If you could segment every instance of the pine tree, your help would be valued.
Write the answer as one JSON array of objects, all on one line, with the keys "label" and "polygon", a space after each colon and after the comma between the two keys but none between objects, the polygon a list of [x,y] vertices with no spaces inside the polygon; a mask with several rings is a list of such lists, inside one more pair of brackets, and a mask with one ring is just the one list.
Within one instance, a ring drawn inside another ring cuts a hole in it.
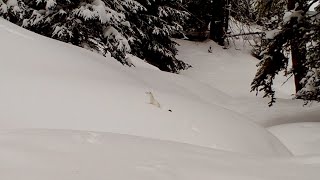
[{"label": "pine tree", "polygon": [[[28,29],[43,35],[50,37],[98,52],[103,55],[110,54],[124,64],[129,64],[125,60],[126,53],[130,51],[130,47],[125,33],[124,32],[128,27],[126,21],[124,12],[125,8],[132,10],[143,9],[143,7],[134,1],[113,1],[91,0],[74,1],[68,0],[36,0],[38,1],[19,0],[17,6],[19,10],[22,4],[24,9],[16,23],[19,24]],[[8,11],[2,15],[11,21],[14,14]],[[11,4],[9,3],[14,0],[8,0],[4,5]]]},{"label": "pine tree", "polygon": [[[256,2],[257,4],[257,0],[226,0],[227,2],[227,4],[231,4],[231,16],[235,18],[237,20],[241,22],[250,22],[255,21],[256,17],[256,12],[254,8],[255,4]],[[267,1],[263,0],[261,1],[265,2]]]},{"label": "pine tree", "polygon": [[211,20],[213,5],[212,1],[204,0],[185,0],[183,6],[191,15],[184,27],[185,30],[189,32],[202,32],[207,31]]},{"label": "pine tree", "polygon": [[228,22],[227,23],[228,17],[227,0],[217,0],[213,1],[203,0],[188,0],[184,3],[184,7],[191,13],[191,17],[185,27],[190,32],[199,32],[194,34],[203,35],[208,29],[210,23],[210,34],[208,37],[216,42],[221,45],[224,45],[225,32],[227,28]]},{"label": "pine tree", "polygon": [[252,12],[256,14],[254,20],[257,24],[269,30],[272,29],[277,28],[278,26],[281,22],[287,6],[287,0],[276,0],[278,1],[270,0],[259,0],[254,3],[254,12]]},{"label": "pine tree", "polygon": [[129,18],[132,23],[134,31],[135,31],[132,46],[132,53],[137,56],[158,67],[162,70],[172,72],[178,72],[183,69],[190,67],[189,65],[180,60],[176,58],[177,52],[176,45],[178,44],[171,39],[174,35],[181,33],[183,29],[182,25],[188,17],[188,13],[180,9],[180,3],[176,1],[168,0],[138,0],[147,10],[141,13],[133,14]]},{"label": "pine tree", "polygon": [[184,11],[180,11],[176,2],[168,0],[158,1],[141,1],[142,4],[134,0],[35,0],[0,0],[0,16],[5,18],[34,32],[88,49],[104,55],[110,54],[123,64],[130,65],[130,61],[126,57],[126,53],[132,53],[144,59],[148,62],[155,65],[161,69],[172,72],[176,72],[189,66],[176,58],[177,52],[175,47],[176,43],[170,39],[175,33],[181,32],[182,27],[179,23],[183,23],[187,15]]},{"label": "pine tree", "polygon": [[27,8],[25,4],[21,1],[17,0],[0,0],[0,16],[16,24],[21,23],[21,19],[23,19],[26,13]]},{"label": "pine tree", "polygon": [[[272,101],[268,104],[271,105],[275,102],[275,92],[272,87],[275,76],[282,71],[287,71],[286,76],[295,76],[296,83],[300,85],[297,89],[296,97],[307,101],[312,100],[320,101],[320,85],[319,81],[320,59],[320,49],[319,45],[320,41],[319,33],[320,29],[320,18],[316,16],[319,12],[313,16],[308,13],[311,4],[317,1],[297,1],[293,10],[285,12],[276,34],[274,38],[264,45],[264,50],[262,53],[263,60],[259,63],[259,68],[255,77],[252,83],[252,91],[264,91],[264,97],[270,97]],[[297,61],[293,61],[293,67],[288,70],[289,51],[293,51],[292,55],[292,59]]]}]

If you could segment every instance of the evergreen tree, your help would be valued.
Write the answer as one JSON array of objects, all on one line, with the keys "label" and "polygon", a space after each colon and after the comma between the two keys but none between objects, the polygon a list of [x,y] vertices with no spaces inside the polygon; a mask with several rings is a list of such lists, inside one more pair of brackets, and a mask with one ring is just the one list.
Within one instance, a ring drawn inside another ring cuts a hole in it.
[{"label": "evergreen tree", "polygon": [[207,30],[211,20],[213,5],[212,1],[204,0],[186,0],[183,5],[191,15],[184,27],[185,30],[191,32],[203,32]]},{"label": "evergreen tree", "polygon": [[125,57],[127,53],[132,53],[155,65],[163,70],[176,72],[189,66],[176,58],[177,52],[175,48],[175,44],[170,38],[173,34],[178,33],[182,30],[180,25],[185,19],[187,14],[185,12],[178,10],[175,1],[141,1],[142,4],[134,0],[35,0],[0,0],[0,16],[37,33],[79,46],[99,53],[105,55],[109,53],[123,64],[131,65],[129,60]]},{"label": "evergreen tree", "polygon": [[[252,83],[252,91],[264,91],[264,97],[270,97],[271,99],[270,105],[275,102],[275,92],[272,87],[275,76],[282,71],[286,71],[286,76],[294,76],[296,81],[300,85],[297,89],[296,97],[307,101],[312,100],[320,101],[320,83],[319,79],[320,63],[320,35],[319,37],[320,29],[320,18],[316,15],[319,15],[319,11],[314,14],[309,14],[309,9],[312,4],[316,2],[315,0],[311,1],[302,1],[302,0],[292,4],[295,5],[294,9],[285,12],[282,20],[279,25],[274,38],[264,45],[264,50],[262,53],[263,60],[259,63],[259,68],[255,77]],[[293,67],[288,70],[289,51],[292,51]]]},{"label": "evergreen tree", "polygon": [[227,21],[227,17],[226,0],[216,0],[212,1],[204,0],[188,0],[184,3],[184,7],[191,13],[191,17],[185,27],[190,32],[198,32],[198,35],[201,35],[208,30],[209,23],[210,25],[210,33],[209,38],[222,45],[224,44],[225,33],[228,22]]},{"label": "evergreen tree", "polygon": [[253,4],[254,8],[253,12],[256,14],[253,19],[257,24],[262,26],[266,29],[270,30],[271,29],[277,28],[280,23],[282,22],[283,16],[287,7],[287,0],[276,0],[278,1],[270,0],[258,0]]},{"label": "evergreen tree", "polygon": [[181,35],[183,29],[182,26],[185,22],[189,14],[185,11],[179,9],[180,3],[176,1],[170,0],[139,0],[137,1],[147,8],[145,12],[129,15],[130,22],[132,22],[135,36],[132,45],[132,53],[135,55],[160,68],[161,70],[173,72],[178,72],[182,69],[190,67],[189,65],[176,58],[177,53],[176,44],[171,38],[175,35],[180,33]]},{"label": "evergreen tree", "polygon": [[12,22],[17,24],[24,18],[27,8],[27,7],[22,1],[12,0],[0,0],[0,16]]},{"label": "evergreen tree", "polygon": [[[256,16],[257,12],[255,10],[255,6],[257,2],[257,0],[226,0],[226,4],[232,5],[231,6],[230,14],[233,18],[242,23],[250,23],[255,22],[257,17]],[[261,0],[264,1],[266,0]]]}]

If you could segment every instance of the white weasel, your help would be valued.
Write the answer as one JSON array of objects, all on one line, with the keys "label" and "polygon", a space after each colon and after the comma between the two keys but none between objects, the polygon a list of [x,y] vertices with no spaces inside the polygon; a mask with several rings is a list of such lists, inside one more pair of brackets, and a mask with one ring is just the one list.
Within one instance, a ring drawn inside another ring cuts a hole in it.
[{"label": "white weasel", "polygon": [[153,92],[146,92],[147,95],[148,93],[150,100],[150,102],[149,103],[159,108],[161,107],[159,102],[155,99],[152,93]]}]

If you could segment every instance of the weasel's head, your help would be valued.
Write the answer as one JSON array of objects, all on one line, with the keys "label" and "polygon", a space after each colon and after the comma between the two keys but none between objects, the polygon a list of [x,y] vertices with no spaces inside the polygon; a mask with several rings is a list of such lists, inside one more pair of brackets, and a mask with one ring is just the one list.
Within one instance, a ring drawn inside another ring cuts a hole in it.
[{"label": "weasel's head", "polygon": [[147,94],[152,94],[149,90],[148,92],[144,92]]}]

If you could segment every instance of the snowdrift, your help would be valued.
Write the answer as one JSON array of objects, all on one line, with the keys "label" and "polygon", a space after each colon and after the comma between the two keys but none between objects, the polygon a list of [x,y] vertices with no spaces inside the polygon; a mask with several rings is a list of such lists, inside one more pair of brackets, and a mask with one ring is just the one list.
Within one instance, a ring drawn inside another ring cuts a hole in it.
[{"label": "snowdrift", "polygon": [[311,163],[302,159],[266,158],[249,155],[242,155],[195,146],[184,144],[149,139],[138,137],[108,133],[94,132],[51,130],[32,130],[23,130],[1,131],[0,136],[0,171],[1,179],[5,179],[16,180],[20,179],[29,180],[96,180],[101,179],[124,180],[148,180],[152,179],[157,180],[189,180],[206,179],[229,180],[319,180],[319,175],[320,161]]},{"label": "snowdrift", "polygon": [[[65,129],[109,132],[141,136],[151,138],[181,142],[223,150],[250,154],[271,155],[290,155],[286,148],[272,135],[265,129],[249,121],[240,114],[216,104],[208,103],[208,99],[215,99],[215,102],[222,102],[229,98],[227,94],[200,82],[181,76],[141,67],[134,69],[122,66],[110,57],[106,58],[83,49],[40,36],[0,19],[0,47],[1,51],[0,68],[0,83],[2,87],[0,91],[0,125],[2,129],[32,128]],[[149,104],[149,98],[146,94],[150,90],[161,105],[161,109]]]},{"label": "snowdrift", "polygon": [[[266,102],[251,97],[245,91],[247,87],[238,82],[248,81],[248,75],[244,76],[246,69],[255,63],[249,62],[238,63],[227,67],[228,63],[233,64],[238,52],[231,56],[222,53],[215,56],[225,60],[225,64],[216,59],[216,63],[207,64],[212,58],[186,41],[181,41],[186,57],[192,58],[198,55],[198,59],[187,59],[196,66],[180,75],[162,72],[133,56],[128,57],[137,68],[124,67],[111,57],[104,57],[82,49],[37,35],[0,19],[0,141],[0,179],[51,180],[72,180],[105,179],[122,180],[126,179],[139,180],[159,179],[186,180],[205,179],[232,180],[319,180],[320,159],[317,154],[310,150],[312,146],[317,147],[315,143],[309,143],[306,149],[294,149],[298,146],[303,147],[306,141],[293,139],[291,134],[306,127],[311,128],[310,124],[301,126],[285,126],[273,127],[269,130],[285,143],[294,154],[310,153],[310,156],[293,157],[284,145],[266,129],[253,122],[264,125],[277,123],[268,121],[269,117],[284,118],[283,110],[295,111],[300,104],[282,98],[278,109],[264,110]],[[317,126],[312,126],[313,133],[302,131],[303,137],[312,136],[312,140],[318,140]],[[150,104],[147,92],[151,92],[160,105],[160,109]],[[237,86],[230,86],[224,83],[228,80],[237,82]],[[210,66],[217,68],[210,74]],[[216,67],[219,62],[221,67]]]},{"label": "snowdrift", "polygon": [[[224,101],[218,101],[219,105],[241,114],[252,121],[265,127],[269,127],[281,124],[297,122],[303,122],[307,121],[318,122],[320,121],[319,117],[320,107],[319,103],[314,103],[309,106],[303,106],[304,102],[300,100],[292,100],[292,96],[295,92],[293,78],[289,79],[281,73],[274,79],[274,87],[276,91],[277,102],[270,108],[266,106],[271,99],[263,98],[260,93],[257,97],[255,92],[250,92],[250,85],[257,70],[256,66],[260,61],[250,55],[250,51],[251,47],[247,45],[243,45],[243,40],[235,41],[231,48],[227,50],[211,41],[200,43],[181,40],[176,41],[182,46],[178,46],[179,58],[184,60],[194,67],[182,72],[182,74],[196,81],[202,82],[213,88],[223,92],[233,98],[224,98]],[[217,98],[207,96],[210,102],[217,102]],[[212,53],[208,53],[208,47],[211,47]],[[283,84],[286,80],[287,82]]]},{"label": "snowdrift", "polygon": [[270,127],[269,130],[285,144],[293,154],[300,156],[304,155],[305,156],[320,156],[320,123],[318,122],[299,122],[301,123],[296,123],[284,124],[276,126]]}]

